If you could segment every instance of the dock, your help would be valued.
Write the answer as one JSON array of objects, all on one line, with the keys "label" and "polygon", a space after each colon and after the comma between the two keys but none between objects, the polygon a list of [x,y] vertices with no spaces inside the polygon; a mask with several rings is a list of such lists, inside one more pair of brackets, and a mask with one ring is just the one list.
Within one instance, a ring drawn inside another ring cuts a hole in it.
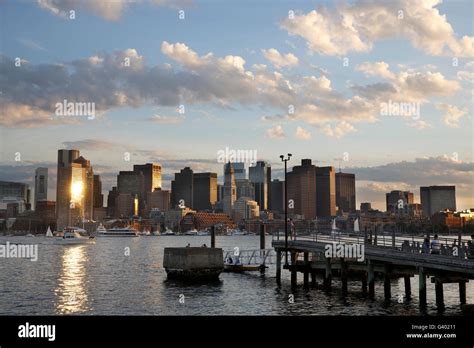
[{"label": "dock", "polygon": [[[419,282],[419,299],[420,307],[425,308],[427,304],[427,279],[431,277],[431,282],[435,287],[437,309],[442,310],[444,306],[443,284],[450,283],[458,283],[460,305],[466,304],[466,284],[474,278],[474,259],[469,259],[462,249],[457,256],[448,254],[440,255],[426,254],[420,253],[419,246],[411,236],[393,234],[387,237],[387,243],[381,244],[381,237],[373,239],[360,234],[356,237],[341,233],[336,236],[329,234],[308,234],[288,241],[288,248],[285,248],[285,241],[279,238],[273,240],[272,244],[276,252],[276,283],[281,284],[281,268],[288,270],[291,274],[290,278],[292,289],[297,286],[297,273],[303,273],[303,286],[308,289],[310,285],[309,277],[311,276],[311,285],[316,285],[318,275],[322,280],[322,285],[327,291],[331,290],[333,277],[340,277],[343,296],[347,293],[347,280],[357,280],[361,282],[361,292],[373,300],[375,296],[375,280],[379,279],[384,281],[384,294],[385,300],[390,301],[392,297],[391,286],[393,279],[403,278],[405,287],[405,299],[411,299],[411,278],[418,274]],[[341,257],[325,257],[326,247],[331,244],[340,244],[363,245],[364,255],[363,261]],[[289,262],[282,267],[282,257],[288,258]],[[463,245],[465,241],[459,237],[459,245]],[[412,245],[408,242],[411,237]]]}]

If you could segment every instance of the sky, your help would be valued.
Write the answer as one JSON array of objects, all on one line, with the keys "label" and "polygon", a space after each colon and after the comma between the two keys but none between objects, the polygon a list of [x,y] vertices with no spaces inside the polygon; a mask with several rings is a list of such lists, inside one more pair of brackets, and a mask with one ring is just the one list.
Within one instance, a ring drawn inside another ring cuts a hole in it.
[{"label": "sky", "polygon": [[[0,180],[33,183],[35,167],[45,166],[50,169],[49,191],[50,199],[55,197],[57,149],[77,147],[103,179],[104,191],[115,185],[118,170],[131,170],[135,163],[157,162],[163,166],[164,188],[169,187],[172,174],[188,165],[195,171],[215,171],[222,177],[223,163],[218,162],[218,152],[225,149],[257,151],[258,159],[271,162],[274,178],[282,178],[283,172],[279,154],[293,153],[289,167],[311,157],[315,165],[331,165],[356,174],[357,204],[370,200],[375,208],[385,209],[385,192],[392,190],[411,190],[419,203],[419,186],[456,184],[458,210],[474,207],[473,114],[474,51],[473,4],[470,0],[368,1],[246,1],[188,0],[97,1],[59,0],[18,1],[0,1]],[[57,103],[87,103],[94,106],[94,116],[60,113]]]}]

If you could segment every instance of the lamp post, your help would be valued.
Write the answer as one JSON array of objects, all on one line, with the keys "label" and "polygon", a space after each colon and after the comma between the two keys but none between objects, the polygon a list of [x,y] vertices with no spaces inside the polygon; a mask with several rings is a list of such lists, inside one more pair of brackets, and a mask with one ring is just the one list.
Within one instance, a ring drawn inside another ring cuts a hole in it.
[{"label": "lamp post", "polygon": [[285,191],[284,195],[285,209],[285,265],[288,266],[288,251],[287,253],[288,245],[288,221],[287,212],[288,208],[287,189],[287,161],[289,161],[292,155],[292,154],[288,153],[286,160],[284,155],[280,155],[281,161],[284,162],[284,169],[285,187],[284,191]]}]

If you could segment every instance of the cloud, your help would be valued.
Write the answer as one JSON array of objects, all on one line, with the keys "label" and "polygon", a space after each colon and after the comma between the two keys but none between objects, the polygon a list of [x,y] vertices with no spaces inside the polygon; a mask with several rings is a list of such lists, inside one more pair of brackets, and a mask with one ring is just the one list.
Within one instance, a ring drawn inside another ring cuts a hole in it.
[{"label": "cloud", "polygon": [[334,126],[332,126],[328,124],[323,127],[322,127],[321,131],[326,135],[330,137],[340,138],[345,135],[352,132],[355,132],[356,130],[352,125],[344,121],[343,121],[338,124]]},{"label": "cloud", "polygon": [[473,84],[474,82],[474,71],[459,71],[457,74],[457,76],[459,80]]},{"label": "cloud", "polygon": [[81,151],[84,150],[95,150],[100,151],[120,148],[123,146],[120,144],[106,140],[86,139],[81,140],[73,141],[66,141],[62,143],[67,149],[77,149]]},{"label": "cloud", "polygon": [[281,69],[283,67],[290,66],[294,66],[298,64],[298,59],[294,54],[290,53],[283,55],[277,50],[273,48],[271,48],[267,50],[264,49],[262,50],[264,57],[272,63],[277,69]]},{"label": "cloud", "polygon": [[472,56],[474,52],[473,46],[474,40],[473,36],[465,36],[458,38],[446,16],[441,14],[436,7],[440,4],[441,0],[421,0],[417,1],[405,0],[393,0],[395,1],[374,2],[360,1],[350,4],[345,2],[332,9],[320,6],[315,10],[305,13],[295,14],[294,18],[285,18],[280,24],[290,35],[299,36],[306,40],[309,49],[320,54],[341,56],[353,52],[367,52],[371,50],[375,42],[390,39],[395,39],[401,37],[407,40],[416,48],[430,55]]},{"label": "cloud", "polygon": [[311,137],[311,133],[303,128],[298,126],[295,133],[296,138],[303,140],[309,140]]},{"label": "cloud", "polygon": [[443,119],[443,123],[448,126],[454,128],[460,127],[459,126],[459,120],[467,113],[467,109],[461,109],[456,106],[448,104],[442,103],[440,103],[436,105],[437,110],[438,109],[444,111]]},{"label": "cloud", "polygon": [[423,120],[412,120],[412,121],[407,123],[407,127],[408,126],[412,128],[421,129],[431,128],[433,126]]},{"label": "cloud", "polygon": [[[75,10],[77,17],[81,11],[89,12],[97,16],[112,21],[118,21],[128,6],[133,5],[137,1],[123,0],[106,0],[102,1],[94,0],[37,0],[38,5],[43,9],[48,11],[54,15],[59,16],[64,18],[68,18],[71,10]],[[193,2],[193,0],[148,0],[148,2],[154,5],[178,9],[190,6]]]},{"label": "cloud", "polygon": [[267,136],[270,138],[278,139],[282,139],[285,138],[285,134],[282,126],[280,125],[276,125],[273,127],[268,129],[267,132]]}]

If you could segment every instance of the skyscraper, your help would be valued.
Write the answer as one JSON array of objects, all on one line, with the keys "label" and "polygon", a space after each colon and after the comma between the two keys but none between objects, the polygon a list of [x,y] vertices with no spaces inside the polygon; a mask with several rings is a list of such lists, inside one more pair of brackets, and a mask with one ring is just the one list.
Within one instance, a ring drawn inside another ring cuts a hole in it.
[{"label": "skyscraper", "polygon": [[284,212],[284,187],[285,183],[286,182],[275,179],[271,182],[271,194],[272,192],[269,209],[275,212],[282,213]]},{"label": "skyscraper", "polygon": [[237,200],[238,199],[242,197],[246,197],[249,198],[253,200],[255,196],[255,190],[254,185],[250,180],[246,179],[242,179],[238,180],[236,179]]},{"label": "skyscraper", "polygon": [[161,165],[154,163],[148,163],[141,165],[134,165],[133,170],[135,173],[142,172],[144,177],[144,191],[145,189],[144,195],[148,192],[153,192],[154,190],[162,187],[161,172]]},{"label": "skyscraper", "polygon": [[244,162],[233,162],[235,180],[237,181],[239,180],[243,180],[247,179],[246,171]]},{"label": "skyscraper", "polygon": [[57,228],[61,230],[68,225],[78,223],[80,219],[93,219],[93,170],[88,160],[81,156],[78,150],[71,150],[59,149],[58,154],[57,183],[56,198],[56,206]]},{"label": "skyscraper", "polygon": [[102,193],[102,183],[100,177],[100,175],[94,175],[93,195],[93,207],[95,208],[99,208],[103,207],[103,203],[104,197]]},{"label": "skyscraper", "polygon": [[316,172],[317,210],[317,217],[330,217],[336,215],[336,187],[335,170],[333,166],[328,166],[326,167],[316,167]]},{"label": "skyscraper", "polygon": [[217,174],[208,172],[206,173],[194,173],[193,194],[193,204],[192,206],[194,210],[211,210],[217,201]]},{"label": "skyscraper", "polygon": [[38,200],[39,201],[46,201],[47,199],[48,181],[48,168],[37,168],[35,172],[35,208],[36,210]]},{"label": "skyscraper", "polygon": [[186,167],[179,172],[181,173],[175,173],[175,177],[171,184],[171,198],[172,208],[174,208],[182,203],[186,207],[192,207],[193,203],[193,188],[194,176],[193,172],[190,167]]},{"label": "skyscraper", "polygon": [[355,178],[355,174],[352,174],[339,172],[335,174],[336,182],[336,205],[338,209],[344,212],[356,212],[356,201]]},{"label": "skyscraper", "polygon": [[[138,214],[140,214],[145,207],[145,202],[144,191],[145,180],[144,176],[142,172],[128,171],[120,171],[117,177],[117,187],[119,195],[124,194],[129,194],[133,199],[137,199],[138,205]],[[124,202],[129,202],[126,198],[122,198]],[[134,214],[136,211],[135,207],[133,207]],[[128,210],[120,210],[123,212]],[[124,205],[126,207],[128,203]],[[135,204],[135,201],[132,202]]]},{"label": "skyscraper", "polygon": [[234,172],[233,163],[229,162],[225,165],[224,178],[224,188],[223,207],[223,211],[232,218],[234,203],[236,200],[236,186]]},{"label": "skyscraper", "polygon": [[255,200],[258,204],[261,210],[265,210],[268,209],[268,206],[271,194],[270,195],[271,172],[271,166],[264,161],[257,161],[256,165],[249,168],[249,180],[254,184],[255,194]]},{"label": "skyscraper", "polygon": [[[287,198],[289,202],[291,201],[289,212],[300,215],[304,215],[305,219],[315,219],[317,214],[316,195],[317,191],[316,182],[316,166],[312,165],[311,159],[303,159],[300,166],[293,166],[292,171],[287,174],[288,196]],[[295,207],[292,210],[291,206]]]},{"label": "skyscraper", "polygon": [[456,211],[456,199],[455,186],[430,186],[428,187],[420,187],[420,193],[422,209],[425,216],[430,217],[437,212],[442,211],[448,209],[452,211]]}]

